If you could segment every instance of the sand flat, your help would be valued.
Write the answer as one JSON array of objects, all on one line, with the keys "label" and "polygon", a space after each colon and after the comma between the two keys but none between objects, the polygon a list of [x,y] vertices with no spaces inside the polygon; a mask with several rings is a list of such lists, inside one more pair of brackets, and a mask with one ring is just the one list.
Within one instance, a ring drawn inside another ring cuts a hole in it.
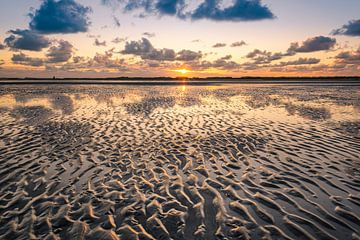
[{"label": "sand flat", "polygon": [[0,90],[0,239],[360,239],[360,86],[320,86],[214,84],[201,86],[59,85],[1,85]]}]

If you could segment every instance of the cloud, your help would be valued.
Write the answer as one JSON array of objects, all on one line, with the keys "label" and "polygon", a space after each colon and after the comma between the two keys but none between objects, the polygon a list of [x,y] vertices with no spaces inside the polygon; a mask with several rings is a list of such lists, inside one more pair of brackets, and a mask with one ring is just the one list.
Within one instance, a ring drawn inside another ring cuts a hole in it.
[{"label": "cloud", "polygon": [[46,55],[48,59],[47,60],[48,63],[57,63],[66,62],[72,57],[73,51],[73,46],[68,41],[60,40],[57,46],[54,46],[50,47]]},{"label": "cloud", "polygon": [[237,41],[239,42],[235,42],[230,45],[232,47],[240,47],[246,45],[247,45],[245,41]]},{"label": "cloud", "polygon": [[145,38],[142,38],[142,40],[137,41],[133,41],[127,42],[125,45],[125,49],[121,52],[124,54],[130,54],[139,56],[143,59],[162,61],[174,61],[176,56],[175,50],[163,48],[165,49],[156,49],[154,48],[149,40]]},{"label": "cloud", "polygon": [[295,54],[300,53],[305,53],[326,50],[330,50],[334,48],[336,44],[336,39],[322,36],[316,36],[318,37],[309,38],[301,43],[296,42],[291,44],[286,52],[278,52],[274,53],[264,50],[264,51],[256,49],[246,55],[246,58],[250,59],[253,61],[242,64],[245,69],[252,70],[264,67],[274,66],[278,67],[292,65],[297,65],[316,64],[320,62],[320,60],[315,58],[299,58],[298,60],[278,63],[277,65],[265,65],[281,59],[285,57],[297,55]]},{"label": "cloud", "polygon": [[78,3],[74,0],[44,0],[39,9],[33,13],[29,14],[31,18],[29,25],[31,29],[45,34],[62,33],[70,33],[87,32],[90,23],[87,15],[91,12],[91,9],[82,5]]},{"label": "cloud", "polygon": [[106,46],[106,44],[107,46],[106,41],[101,42],[96,38],[94,42],[94,45],[97,46]]},{"label": "cloud", "polygon": [[177,55],[176,60],[183,61],[192,61],[197,60],[202,58],[202,54],[201,52],[197,52],[189,50],[182,50],[177,53]]},{"label": "cloud", "polygon": [[113,19],[116,27],[120,27],[121,25],[120,20],[115,16],[113,16]]},{"label": "cloud", "polygon": [[43,66],[44,62],[43,59],[39,58],[33,58],[26,55],[22,53],[18,53],[20,54],[14,54],[11,59],[13,63],[18,64],[32,66],[36,67]]},{"label": "cloud", "polygon": [[44,48],[50,47],[49,46],[51,42],[47,39],[47,38],[29,30],[22,30],[19,29],[15,30],[10,30],[11,35],[4,40],[4,43],[10,48],[14,50],[23,50],[36,51],[40,51]]},{"label": "cloud", "polygon": [[156,61],[178,61],[187,62],[196,61],[202,58],[203,56],[202,52],[197,52],[189,50],[184,49],[176,53],[173,49],[162,48],[164,49],[159,49],[155,48],[147,38],[143,38],[138,41],[134,41],[126,42],[125,49],[120,53],[126,54],[130,54],[141,57],[142,60],[150,60],[151,65],[154,66]]},{"label": "cloud", "polygon": [[336,39],[322,36],[318,36],[316,37],[310,38],[306,40],[300,44],[298,42],[292,43],[289,49],[288,50],[289,53],[302,53],[320,51],[333,49],[336,44]]},{"label": "cloud", "polygon": [[0,50],[6,49],[5,48],[6,46],[0,43]]},{"label": "cloud", "polygon": [[130,65],[126,63],[125,59],[113,58],[113,54],[112,50],[101,53],[96,53],[94,57],[90,58],[89,57],[75,56],[73,58],[73,62],[68,62],[59,67],[58,69],[69,71],[77,70],[82,69],[82,71],[87,71],[106,72],[115,70],[118,71],[124,71],[128,72]]},{"label": "cloud", "polygon": [[360,36],[360,19],[356,19],[358,20],[352,20],[348,22],[348,23],[344,25],[339,29],[334,30],[332,33],[334,35],[341,35],[356,36]]},{"label": "cloud", "polygon": [[145,32],[141,35],[148,37],[149,38],[151,38],[156,36],[155,33]]},{"label": "cloud", "polygon": [[359,48],[355,51],[347,51],[339,53],[335,58],[339,61],[337,62],[348,64],[360,64],[360,48]]},{"label": "cloud", "polygon": [[100,38],[101,36],[102,35],[98,35],[88,34],[87,37],[90,38]]},{"label": "cloud", "polygon": [[103,54],[96,53],[96,54],[91,61],[91,65],[98,67],[101,67],[115,69],[124,69],[125,60],[123,59],[112,59],[113,55],[110,51],[107,51]]},{"label": "cloud", "polygon": [[159,0],[156,4],[156,8],[159,12],[160,14],[171,15],[175,15],[177,12],[179,7],[181,7],[184,5],[184,1],[182,0]]},{"label": "cloud", "polygon": [[145,38],[142,38],[142,39],[138,41],[134,41],[126,42],[125,47],[125,49],[121,52],[125,54],[130,54],[137,55],[141,56],[150,52],[154,49],[154,48],[149,40]]},{"label": "cloud", "polygon": [[214,48],[221,48],[226,46],[226,44],[224,43],[217,43],[212,46]]},{"label": "cloud", "polygon": [[[125,3],[124,10],[127,11],[131,11],[136,10],[142,8],[146,11],[144,12],[150,12],[154,11],[154,1],[150,0],[129,0],[125,1],[117,0],[117,2],[120,2]],[[111,2],[110,5],[114,5],[113,3],[114,1],[109,0],[106,2]],[[109,6],[109,3],[108,4]]]},{"label": "cloud", "polygon": [[225,70],[236,70],[240,69],[241,65],[233,61],[227,60],[223,58],[220,58],[212,62],[208,61],[202,61],[198,63],[192,65],[194,69],[201,70],[212,69],[210,68]]},{"label": "cloud", "polygon": [[117,44],[123,42],[124,42],[128,39],[126,38],[121,38],[117,37],[115,38],[110,42]]},{"label": "cloud", "polygon": [[193,1],[177,0],[102,0],[102,3],[113,8],[120,7],[125,11],[133,11],[141,9],[142,11],[140,16],[145,16],[150,14],[175,16],[181,19],[189,19],[194,20],[207,19],[217,21],[250,21],[266,19],[273,19],[275,16],[267,6],[263,4],[261,0],[234,0],[231,6],[224,8],[221,7],[226,0],[203,0],[201,4],[194,9],[188,9],[188,5],[192,5]]},{"label": "cloud", "polygon": [[299,58],[299,59],[291,61],[283,62],[278,63],[280,64],[271,65],[274,67],[295,66],[293,65],[311,65],[320,63],[320,59],[314,58]]},{"label": "cloud", "polygon": [[202,19],[208,19],[218,21],[248,21],[266,19],[270,19],[275,18],[273,14],[267,6],[262,4],[260,0],[235,0],[232,6],[221,9],[219,6],[219,1],[215,0],[206,0],[197,7],[191,14],[191,19],[195,20]]},{"label": "cloud", "polygon": [[269,63],[276,60],[279,60],[285,56],[289,56],[288,55],[280,52],[274,53],[265,50],[263,51],[256,49],[251,52],[249,52],[246,56],[246,58],[252,59],[254,62],[252,63],[258,64],[262,64]]}]

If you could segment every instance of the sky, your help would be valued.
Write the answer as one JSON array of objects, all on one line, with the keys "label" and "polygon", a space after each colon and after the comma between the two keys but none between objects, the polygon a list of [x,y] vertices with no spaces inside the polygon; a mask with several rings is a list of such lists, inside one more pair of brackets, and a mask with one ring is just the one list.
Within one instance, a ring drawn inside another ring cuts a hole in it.
[{"label": "sky", "polygon": [[0,17],[0,77],[122,77],[155,77],[159,76],[182,77],[201,77],[290,76],[360,76],[360,0],[180,0],[15,0],[1,0]]}]

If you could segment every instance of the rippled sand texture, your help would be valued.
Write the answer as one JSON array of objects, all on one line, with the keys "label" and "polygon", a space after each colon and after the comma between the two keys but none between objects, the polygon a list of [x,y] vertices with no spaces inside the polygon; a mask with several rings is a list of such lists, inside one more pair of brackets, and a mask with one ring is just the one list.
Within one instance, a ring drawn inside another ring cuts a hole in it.
[{"label": "rippled sand texture", "polygon": [[224,85],[220,86],[141,87],[117,86],[2,86],[0,90],[0,239],[252,239],[359,239],[360,233],[360,91],[359,87],[291,86],[264,86]]}]

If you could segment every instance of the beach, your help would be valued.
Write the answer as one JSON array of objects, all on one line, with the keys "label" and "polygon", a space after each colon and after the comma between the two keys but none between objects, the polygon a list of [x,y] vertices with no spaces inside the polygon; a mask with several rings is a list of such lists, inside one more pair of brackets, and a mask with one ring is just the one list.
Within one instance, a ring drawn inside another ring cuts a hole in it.
[{"label": "beach", "polygon": [[52,84],[0,85],[0,239],[217,239],[360,239],[360,86],[356,84],[308,84],[239,84],[215,82],[211,84],[141,85]]}]

